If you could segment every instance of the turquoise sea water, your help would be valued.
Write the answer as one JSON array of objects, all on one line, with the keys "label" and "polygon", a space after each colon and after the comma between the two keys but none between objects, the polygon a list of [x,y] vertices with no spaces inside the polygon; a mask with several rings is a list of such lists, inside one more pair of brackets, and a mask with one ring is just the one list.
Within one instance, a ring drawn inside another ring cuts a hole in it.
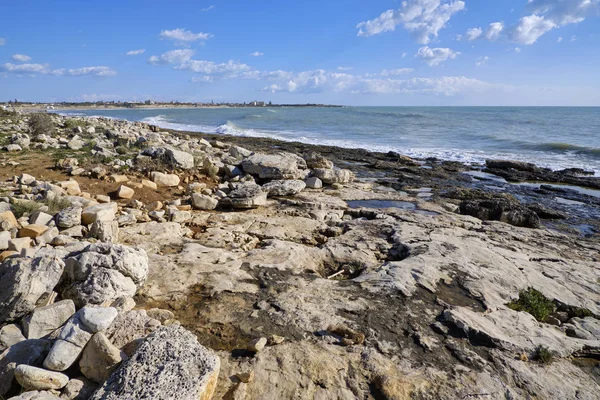
[{"label": "turquoise sea water", "polygon": [[465,162],[482,162],[487,158],[503,158],[527,161],[555,169],[577,167],[593,170],[600,175],[600,108],[596,107],[355,107],[333,108],[254,108],[249,108],[92,110],[69,112],[78,115],[93,115],[145,122],[170,129],[273,138],[284,140],[358,148],[387,152],[391,150],[415,157],[434,157]]}]

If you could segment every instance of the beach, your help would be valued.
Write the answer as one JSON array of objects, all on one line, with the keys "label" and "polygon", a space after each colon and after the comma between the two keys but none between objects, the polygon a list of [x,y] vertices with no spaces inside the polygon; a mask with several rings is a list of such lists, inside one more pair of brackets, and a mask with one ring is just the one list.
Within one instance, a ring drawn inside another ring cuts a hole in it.
[{"label": "beach", "polygon": [[[584,164],[535,165],[532,160],[485,158],[463,160],[433,156],[411,157],[398,145],[378,151],[262,135],[240,135],[171,129],[144,115],[134,117],[69,115],[51,115],[52,133],[30,132],[29,114],[0,117],[3,218],[11,224],[2,260],[27,270],[33,261],[50,255],[70,265],[38,297],[55,292],[44,308],[67,301],[117,310],[107,329],[100,331],[109,344],[128,357],[105,359],[89,353],[63,374],[73,382],[82,372],[92,399],[140,386],[130,373],[143,365],[146,371],[160,369],[161,344],[171,335],[173,343],[185,344],[203,369],[195,395],[217,398],[280,399],[534,398],[593,399],[596,395],[599,350],[600,280],[600,179]],[[31,295],[9,286],[19,275],[7,274],[1,283],[12,290],[0,292],[0,304],[8,310],[0,324],[19,324],[22,318],[42,307],[35,301],[12,308],[16,300]],[[0,379],[1,397],[20,389],[11,377]],[[48,198],[64,198],[72,206],[50,212]],[[85,270],[85,260],[99,260],[108,253],[114,262],[94,261],[97,270]],[[31,203],[39,204],[50,218],[42,224]],[[105,375],[89,369],[92,362],[106,363]],[[151,387],[155,395],[176,387]],[[2,355],[0,368],[11,369]],[[573,159],[595,156],[575,154]]]}]

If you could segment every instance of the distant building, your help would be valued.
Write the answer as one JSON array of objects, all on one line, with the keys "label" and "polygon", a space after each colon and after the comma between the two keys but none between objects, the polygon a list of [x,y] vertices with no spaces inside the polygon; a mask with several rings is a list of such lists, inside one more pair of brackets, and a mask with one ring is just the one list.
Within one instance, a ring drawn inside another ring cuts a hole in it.
[{"label": "distant building", "polygon": [[154,105],[157,103],[153,100],[146,100],[145,103],[147,105]]},{"label": "distant building", "polygon": [[253,101],[248,104],[251,106],[259,107],[263,107],[265,106],[265,102],[263,101]]}]

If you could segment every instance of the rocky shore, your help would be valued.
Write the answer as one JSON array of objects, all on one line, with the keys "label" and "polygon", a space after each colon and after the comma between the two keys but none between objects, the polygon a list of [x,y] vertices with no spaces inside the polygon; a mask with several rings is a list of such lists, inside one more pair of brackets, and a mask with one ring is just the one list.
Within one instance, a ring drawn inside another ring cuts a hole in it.
[{"label": "rocky shore", "polygon": [[261,139],[164,131],[156,126],[108,119],[3,113],[0,122],[0,399],[597,399],[600,392],[600,179],[582,170],[551,171],[515,161],[491,160],[480,166],[347,149]]}]

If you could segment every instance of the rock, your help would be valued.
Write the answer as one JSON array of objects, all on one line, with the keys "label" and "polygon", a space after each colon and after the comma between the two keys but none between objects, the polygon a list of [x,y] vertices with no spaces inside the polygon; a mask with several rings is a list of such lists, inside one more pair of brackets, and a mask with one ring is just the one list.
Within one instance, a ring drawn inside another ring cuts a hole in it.
[{"label": "rock", "polygon": [[161,326],[160,321],[149,317],[145,310],[131,310],[129,311],[124,311],[117,316],[111,325],[104,333],[115,346],[121,348],[137,340],[145,337],[149,334],[153,332]]},{"label": "rock", "polygon": [[486,167],[493,169],[513,169],[523,171],[533,172],[538,168],[533,164],[520,161],[502,160],[493,160],[489,159],[491,160],[486,160]]},{"label": "rock", "polygon": [[52,227],[47,230],[41,235],[35,239],[36,243],[39,245],[43,245],[51,242],[59,235],[59,231],[56,227]]},{"label": "rock", "polygon": [[45,337],[63,325],[76,311],[73,301],[66,299],[47,306],[34,309],[30,315],[23,319],[22,323],[24,335],[29,339],[36,339]]},{"label": "rock", "polygon": [[169,220],[173,222],[182,223],[186,222],[190,220],[192,216],[190,212],[191,211],[180,211],[175,209],[170,209],[168,210]]},{"label": "rock", "polygon": [[0,330],[0,354],[5,350],[13,345],[22,341],[26,340],[22,333],[20,328],[14,324],[4,325]]},{"label": "rock", "polygon": [[176,175],[172,174],[166,174],[159,172],[155,171],[151,173],[151,180],[159,186],[173,187],[178,186],[180,182],[180,178]]},{"label": "rock", "polygon": [[298,180],[275,180],[263,185],[262,189],[267,192],[269,196],[292,196],[297,194],[304,190],[306,186],[305,182]]},{"label": "rock", "polygon": [[122,199],[131,199],[135,193],[135,191],[131,188],[124,185],[120,185],[115,194],[117,198]]},{"label": "rock", "polygon": [[30,139],[29,135],[21,133],[18,133],[11,136],[11,143],[14,144],[21,146],[23,148],[28,148],[30,144]]},{"label": "rock", "polygon": [[227,197],[223,198],[221,202],[224,207],[229,207],[239,209],[257,208],[266,204],[267,197],[267,193],[262,191],[261,187],[254,183],[246,183],[239,185],[229,193]]},{"label": "rock", "polygon": [[148,317],[155,319],[159,321],[163,324],[167,321],[171,320],[175,318],[175,316],[173,312],[165,309],[154,308],[152,309],[146,310],[147,312]]},{"label": "rock", "polygon": [[29,185],[35,181],[37,179],[31,175],[24,173],[22,173],[19,177],[19,183],[23,184],[24,185]]},{"label": "rock", "polygon": [[164,205],[163,204],[162,202],[158,201],[154,201],[148,204],[147,203],[146,209],[149,211],[157,211],[162,209]]},{"label": "rock", "polygon": [[95,333],[107,329],[118,315],[117,309],[113,307],[93,307],[87,306],[79,310],[81,321],[90,331]]},{"label": "rock", "polygon": [[0,231],[0,251],[8,249],[9,242],[12,238],[10,232],[8,231]]},{"label": "rock", "polygon": [[22,151],[22,147],[16,144],[11,144],[4,147],[5,148],[7,152],[17,152]]},{"label": "rock", "polygon": [[322,182],[327,184],[340,183],[342,184],[347,183],[354,181],[355,177],[353,172],[349,170],[345,169],[333,168],[334,169],[315,168],[312,172],[315,177],[319,178]]},{"label": "rock", "polygon": [[16,396],[9,399],[10,400],[59,400],[61,399],[49,391],[29,391]]},{"label": "rock", "polygon": [[83,148],[84,144],[84,143],[82,140],[78,139],[73,139],[67,143],[67,147],[72,150],[79,150]]},{"label": "rock", "polygon": [[21,238],[11,239],[8,243],[8,249],[14,251],[19,252],[19,253],[23,250],[28,248],[31,247],[31,242],[32,244],[31,238],[27,237],[23,237],[25,238]]},{"label": "rock", "polygon": [[30,216],[29,221],[30,224],[41,225],[47,225],[53,218],[53,216],[44,212],[40,211],[36,211]]},{"label": "rock", "polygon": [[305,182],[307,187],[313,189],[320,189],[323,187],[323,183],[322,182],[319,178],[315,177],[309,177]]},{"label": "rock", "polygon": [[0,212],[0,229],[4,231],[9,231],[7,230],[18,228],[19,225],[14,215],[11,211],[3,211],[5,212]]},{"label": "rock", "polygon": [[91,171],[91,176],[96,179],[100,179],[106,176],[107,172],[105,168],[98,166],[99,167],[94,167]]},{"label": "rock", "polygon": [[103,242],[117,242],[119,237],[119,221],[96,221],[91,225],[90,229],[89,236],[97,239]]},{"label": "rock", "polygon": [[97,385],[84,377],[79,377],[70,380],[68,384],[64,388],[60,398],[64,400],[86,400],[91,397],[93,393],[96,389]]},{"label": "rock", "polygon": [[301,158],[293,154],[287,153],[281,153],[277,155],[254,154],[244,159],[241,164],[242,168],[245,173],[255,175],[262,179],[296,179],[304,177],[300,169],[306,169],[306,162]]},{"label": "rock", "polygon": [[134,297],[138,287],[142,285],[148,274],[148,257],[144,250],[111,243],[97,243],[89,246],[83,251],[70,257],[66,261],[66,284],[62,292],[63,298],[72,298],[77,306],[83,306],[87,304],[101,304],[108,301],[112,301],[122,296]]},{"label": "rock", "polygon": [[84,209],[81,215],[81,222],[86,225],[92,224],[97,221],[106,221],[108,222],[114,220],[118,207],[117,203],[107,203],[103,204],[100,204],[88,207]]},{"label": "rock", "polygon": [[12,386],[14,377],[14,370],[17,365],[25,364],[35,366],[41,366],[51,346],[51,341],[42,339],[33,339],[19,342],[10,347],[0,354],[0,396],[5,396]]},{"label": "rock", "polygon": [[124,183],[129,181],[129,177],[128,177],[125,175],[117,175],[113,174],[110,178],[112,182],[117,183]]},{"label": "rock", "polygon": [[214,354],[199,344],[195,336],[180,326],[173,325],[161,328],[146,339],[140,346],[129,360],[125,361],[95,393],[90,400],[107,400],[129,398],[176,399],[196,399],[207,400],[211,399],[216,387],[220,366],[220,360]]},{"label": "rock", "polygon": [[192,193],[192,204],[195,209],[204,210],[214,210],[218,204],[218,200],[214,199],[213,197],[204,195],[197,193]]},{"label": "rock", "polygon": [[17,366],[14,372],[15,377],[17,381],[26,391],[33,390],[58,390],[66,386],[69,380],[68,376],[64,374],[43,369],[23,364]]},{"label": "rock", "polygon": [[501,198],[494,199],[474,200],[463,201],[460,205],[459,210],[461,214],[473,216],[482,220],[497,220],[517,226],[533,228],[540,228],[540,221],[538,215],[534,212],[517,203]]},{"label": "rock", "polygon": [[18,237],[23,238],[29,238],[34,239],[40,236],[49,229],[49,227],[45,225],[41,225],[31,224],[20,229],[18,233]]},{"label": "rock", "polygon": [[40,250],[34,258],[7,259],[0,266],[0,323],[13,321],[24,316],[34,309],[39,299],[43,296],[51,293],[59,281],[64,269],[64,263],[53,250]]},{"label": "rock", "polygon": [[158,187],[157,184],[149,180],[143,179],[142,178],[141,184],[148,189],[157,190]]},{"label": "rock", "polygon": [[108,379],[117,366],[123,359],[121,351],[111,343],[108,339],[102,332],[98,332],[93,336],[84,349],[79,365],[82,373],[85,377],[97,383],[102,383]]},{"label": "rock", "polygon": [[190,169],[194,167],[194,159],[193,155],[183,151],[175,150],[171,149],[167,149],[164,154],[165,160],[171,167],[185,169]]},{"label": "rock", "polygon": [[306,156],[304,158],[309,169],[321,168],[324,169],[333,169],[333,163],[320,154],[315,152],[311,152]]},{"label": "rock", "polygon": [[267,338],[263,337],[261,337],[253,340],[248,344],[247,349],[250,351],[254,352],[258,352],[264,349],[264,348],[267,344]]},{"label": "rock", "polygon": [[117,308],[116,309],[120,312],[126,312],[131,310],[135,308],[136,304],[133,298],[124,296],[125,297],[120,297],[115,300],[111,303],[111,307]]},{"label": "rock", "polygon": [[252,151],[246,149],[239,146],[231,146],[228,151],[230,155],[236,158],[240,158],[249,157],[252,153]]},{"label": "rock", "polygon": [[58,227],[63,228],[70,228],[81,224],[82,218],[82,208],[78,206],[72,206],[74,207],[69,207],[62,210],[56,215],[56,222]]},{"label": "rock", "polygon": [[72,366],[79,357],[82,351],[92,336],[92,332],[82,323],[79,311],[78,313],[72,316],[62,329],[51,349],[43,364],[45,368],[55,371],[64,371]]}]

